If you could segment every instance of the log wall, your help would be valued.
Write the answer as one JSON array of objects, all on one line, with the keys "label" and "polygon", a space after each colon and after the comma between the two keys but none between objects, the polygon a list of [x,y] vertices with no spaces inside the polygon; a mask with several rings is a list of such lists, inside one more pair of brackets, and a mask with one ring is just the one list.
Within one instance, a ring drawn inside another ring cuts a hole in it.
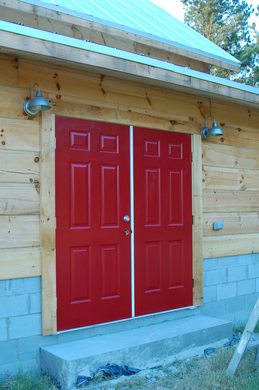
[{"label": "log wall", "polygon": [[[252,108],[158,87],[154,87],[127,80],[121,80],[114,77],[43,63],[32,60],[0,55],[0,248],[0,279],[39,275],[41,273],[39,216],[40,212],[40,184],[39,175],[41,158],[40,137],[40,116],[31,119],[24,115],[22,107],[23,100],[30,95],[30,87],[37,82],[43,91],[53,102],[53,114],[92,119],[194,134],[198,135],[207,115],[215,116],[225,133],[223,137],[202,142],[203,180],[203,258],[259,252],[259,110]],[[224,231],[212,231],[212,221],[223,221],[225,226]]]}]

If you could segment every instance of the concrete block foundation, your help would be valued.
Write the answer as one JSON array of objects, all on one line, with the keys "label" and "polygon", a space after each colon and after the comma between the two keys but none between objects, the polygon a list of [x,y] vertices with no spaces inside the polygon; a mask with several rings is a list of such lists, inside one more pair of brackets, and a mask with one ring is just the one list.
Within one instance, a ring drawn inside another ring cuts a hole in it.
[{"label": "concrete block foundation", "polygon": [[111,324],[100,325],[78,330],[74,330],[46,337],[41,336],[41,277],[0,281],[0,379],[8,373],[14,373],[22,371],[39,369],[39,351],[40,347],[75,341],[83,338],[104,335],[158,323],[177,320],[184,318],[194,317],[201,314],[232,321],[237,326],[247,321],[249,315],[259,295],[259,253],[247,255],[208,259],[204,260],[204,303],[201,307],[157,314],[144,318],[137,318]]}]

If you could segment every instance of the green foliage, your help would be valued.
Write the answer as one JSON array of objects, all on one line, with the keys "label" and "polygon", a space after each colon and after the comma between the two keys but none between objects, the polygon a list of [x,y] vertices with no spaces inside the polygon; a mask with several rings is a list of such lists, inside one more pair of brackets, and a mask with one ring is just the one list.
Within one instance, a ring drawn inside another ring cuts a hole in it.
[{"label": "green foliage", "polygon": [[[259,35],[254,26],[249,26],[249,19],[251,15],[255,11],[252,6],[247,4],[246,0],[181,0],[184,6],[185,12],[185,22],[190,26],[233,56],[240,60],[242,64],[240,74],[236,74],[233,78],[237,81],[244,82],[253,85],[259,85]],[[211,67],[211,73],[221,77],[230,77],[231,73],[228,70]],[[259,12],[258,6],[257,12]]]}]

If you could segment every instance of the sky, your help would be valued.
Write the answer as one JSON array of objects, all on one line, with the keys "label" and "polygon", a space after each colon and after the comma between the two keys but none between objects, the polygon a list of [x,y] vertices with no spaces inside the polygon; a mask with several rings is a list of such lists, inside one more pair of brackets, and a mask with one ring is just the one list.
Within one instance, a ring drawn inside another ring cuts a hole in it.
[{"label": "sky", "polygon": [[[184,17],[183,6],[180,0],[150,0],[154,3],[168,12],[180,20],[183,21]],[[251,23],[255,22],[257,26],[257,30],[259,30],[259,17],[255,17],[251,18]],[[258,4],[258,0],[246,0],[248,4],[252,4],[255,9]]]}]

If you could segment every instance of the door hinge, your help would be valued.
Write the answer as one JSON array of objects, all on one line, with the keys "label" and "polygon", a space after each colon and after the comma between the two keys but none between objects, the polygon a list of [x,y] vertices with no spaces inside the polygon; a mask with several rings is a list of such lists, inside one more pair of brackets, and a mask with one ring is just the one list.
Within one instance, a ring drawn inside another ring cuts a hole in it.
[{"label": "door hinge", "polygon": [[193,162],[193,152],[191,152],[191,162]]},{"label": "door hinge", "polygon": [[194,278],[192,278],[192,288],[194,288]]},{"label": "door hinge", "polygon": [[194,215],[192,215],[192,225],[194,225]]}]

